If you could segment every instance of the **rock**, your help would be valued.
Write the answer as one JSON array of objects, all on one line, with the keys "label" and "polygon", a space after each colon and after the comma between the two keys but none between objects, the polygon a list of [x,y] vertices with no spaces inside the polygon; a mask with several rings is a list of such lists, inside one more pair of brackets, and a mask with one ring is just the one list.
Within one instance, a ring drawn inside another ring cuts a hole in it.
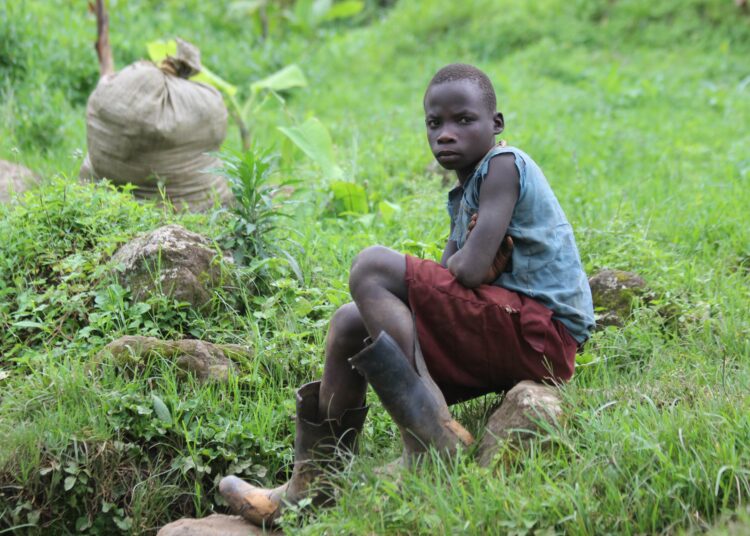
[{"label": "rock", "polygon": [[239,536],[262,535],[279,535],[284,534],[280,531],[267,531],[255,526],[244,520],[239,516],[234,516],[219,514],[215,514],[201,519],[193,519],[185,518],[171,523],[163,527],[157,534],[157,536]]},{"label": "rock", "polygon": [[38,183],[38,179],[31,170],[23,166],[6,161],[0,159],[0,202],[5,203],[9,202],[13,193],[19,194],[25,191],[34,185]]},{"label": "rock", "polygon": [[117,272],[117,278],[121,285],[130,287],[133,298],[138,301],[144,300],[151,294],[159,291],[180,301],[189,302],[193,307],[202,308],[212,300],[210,290],[220,284],[221,272],[218,262],[220,258],[208,239],[198,234],[189,231],[177,225],[168,225],[138,237],[119,248],[112,258],[113,263],[123,268]]},{"label": "rock", "polygon": [[495,454],[503,443],[510,441],[520,446],[540,429],[538,422],[545,421],[554,424],[561,413],[561,401],[555,387],[544,385],[531,381],[522,381],[506,393],[501,405],[490,418],[486,427],[486,432],[477,450],[477,460],[480,465],[485,466],[490,464]]},{"label": "rock", "polygon": [[203,341],[190,339],[174,341],[162,340],[153,337],[133,336],[124,336],[110,343],[97,354],[96,363],[111,361],[120,366],[139,367],[155,357],[161,357],[174,361],[179,369],[195,376],[200,380],[226,381],[232,373],[236,372],[236,366],[230,358],[241,359],[252,359],[252,351],[237,345],[218,345]]},{"label": "rock", "polygon": [[589,278],[589,284],[591,288],[594,307],[597,315],[596,322],[598,327],[611,326],[622,326],[627,318],[631,313],[634,298],[648,299],[651,295],[644,280],[636,274],[619,270],[604,270]]}]

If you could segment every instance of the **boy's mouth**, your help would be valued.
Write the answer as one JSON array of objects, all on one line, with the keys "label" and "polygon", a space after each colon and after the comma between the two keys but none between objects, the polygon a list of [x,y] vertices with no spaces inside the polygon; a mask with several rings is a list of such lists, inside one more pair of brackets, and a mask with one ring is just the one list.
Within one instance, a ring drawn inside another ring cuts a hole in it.
[{"label": "boy's mouth", "polygon": [[453,151],[445,150],[437,153],[436,158],[440,160],[441,159],[452,159],[460,156],[459,153]]}]

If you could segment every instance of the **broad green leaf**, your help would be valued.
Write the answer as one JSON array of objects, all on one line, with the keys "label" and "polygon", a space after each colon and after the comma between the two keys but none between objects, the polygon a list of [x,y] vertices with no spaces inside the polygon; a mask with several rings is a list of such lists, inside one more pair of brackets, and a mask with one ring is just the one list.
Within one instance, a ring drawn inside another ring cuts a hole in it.
[{"label": "broad green leaf", "polygon": [[200,72],[189,79],[193,81],[205,83],[212,86],[231,97],[237,93],[237,87],[224,80],[204,66],[201,66],[201,72]]},{"label": "broad green leaf", "polygon": [[74,476],[69,476],[65,478],[64,483],[64,490],[66,491],[70,491],[68,490],[72,489],[76,482],[76,477]]},{"label": "broad green leaf", "polygon": [[151,397],[153,402],[155,412],[157,416],[163,423],[168,424],[172,424],[172,417],[170,412],[168,408],[161,398],[156,395],[152,393]]},{"label": "broad green leaf", "polygon": [[380,213],[383,219],[386,223],[390,223],[392,221],[399,215],[401,211],[401,207],[398,205],[390,202],[386,200],[382,200],[378,205]]},{"label": "broad green leaf", "polygon": [[276,91],[281,91],[296,87],[306,87],[308,84],[307,80],[299,66],[294,64],[285,67],[273,74],[263,79],[254,82],[251,86],[252,93],[255,94],[265,89]]},{"label": "broad green leaf", "polygon": [[348,0],[333,5],[324,16],[322,20],[327,21],[351,17],[361,12],[364,7],[364,2],[357,0]]},{"label": "broad green leaf", "polygon": [[315,117],[311,117],[301,125],[293,127],[278,127],[280,131],[284,134],[299,148],[310,158],[318,164],[329,178],[336,179],[340,179],[343,175],[343,171],[334,163],[334,157],[333,144],[329,133],[325,126]]},{"label": "broad green leaf", "polygon": [[298,263],[294,257],[287,251],[280,248],[279,250],[281,254],[285,257],[290,267],[294,273],[298,280],[301,285],[304,285],[304,277],[301,269]]},{"label": "broad green leaf", "polygon": [[113,519],[116,525],[123,531],[129,531],[132,527],[132,518],[128,517],[123,517],[115,516]]},{"label": "broad green leaf", "polygon": [[168,56],[175,56],[177,53],[177,42],[173,39],[171,40],[158,40],[147,43],[147,50],[150,60],[155,63],[158,63],[163,60]]},{"label": "broad green leaf", "polygon": [[368,210],[367,196],[363,187],[355,183],[342,181],[336,181],[331,183],[331,187],[337,207],[339,213],[346,212],[360,214],[366,214]]},{"label": "broad green leaf", "polygon": [[92,523],[91,522],[87,516],[82,516],[77,518],[75,526],[76,526],[76,531],[78,532],[82,532],[86,529],[90,527],[91,527]]},{"label": "broad green leaf", "polygon": [[25,320],[23,321],[19,321],[12,324],[13,327],[26,328],[40,328],[44,327],[44,324],[38,322]]},{"label": "broad green leaf", "polygon": [[293,13],[291,13],[292,19],[298,23],[298,24],[303,23],[310,23],[309,19],[312,14],[314,0],[296,0],[294,3]]},{"label": "broad green leaf", "polygon": [[310,12],[310,16],[313,20],[309,22],[314,22],[318,21],[323,20],[330,11],[332,7],[332,0],[314,0],[311,5]]}]

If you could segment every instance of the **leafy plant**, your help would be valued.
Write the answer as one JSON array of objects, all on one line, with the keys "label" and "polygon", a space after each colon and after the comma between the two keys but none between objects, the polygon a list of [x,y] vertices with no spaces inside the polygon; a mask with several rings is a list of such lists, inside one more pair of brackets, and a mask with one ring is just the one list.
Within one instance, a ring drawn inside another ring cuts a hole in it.
[{"label": "leafy plant", "polygon": [[332,139],[328,130],[322,122],[315,117],[311,117],[300,125],[292,127],[277,127],[287,137],[322,169],[323,173],[330,179],[340,179],[344,176],[342,169],[336,164]]},{"label": "leafy plant", "polygon": [[228,209],[220,209],[230,213],[233,219],[229,230],[220,240],[225,248],[232,250],[235,262],[257,269],[263,268],[271,258],[281,256],[286,260],[298,278],[302,281],[302,275],[298,263],[287,250],[279,246],[277,230],[290,230],[281,225],[281,220],[289,216],[281,208],[291,203],[290,194],[294,192],[293,186],[298,181],[286,180],[271,183],[275,157],[269,151],[252,148],[243,152],[225,153],[221,155],[223,165],[222,172],[227,179],[237,202]]}]

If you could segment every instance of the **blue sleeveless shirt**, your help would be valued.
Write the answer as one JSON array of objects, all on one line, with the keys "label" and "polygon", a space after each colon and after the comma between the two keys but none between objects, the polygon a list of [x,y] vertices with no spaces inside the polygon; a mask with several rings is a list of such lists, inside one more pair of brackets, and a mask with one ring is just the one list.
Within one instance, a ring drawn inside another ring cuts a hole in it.
[{"label": "blue sleeveless shirt", "polygon": [[478,211],[480,187],[487,174],[490,160],[499,154],[513,153],[520,180],[520,190],[507,231],[513,240],[512,271],[501,274],[493,284],[530,297],[552,310],[554,318],[562,322],[579,344],[588,339],[594,326],[594,317],[591,291],[580,260],[572,229],[539,166],[525,153],[517,148],[496,146],[488,152],[464,186],[458,186],[449,192],[448,205],[452,229],[450,240],[454,240],[459,250],[465,244],[471,216]]}]

